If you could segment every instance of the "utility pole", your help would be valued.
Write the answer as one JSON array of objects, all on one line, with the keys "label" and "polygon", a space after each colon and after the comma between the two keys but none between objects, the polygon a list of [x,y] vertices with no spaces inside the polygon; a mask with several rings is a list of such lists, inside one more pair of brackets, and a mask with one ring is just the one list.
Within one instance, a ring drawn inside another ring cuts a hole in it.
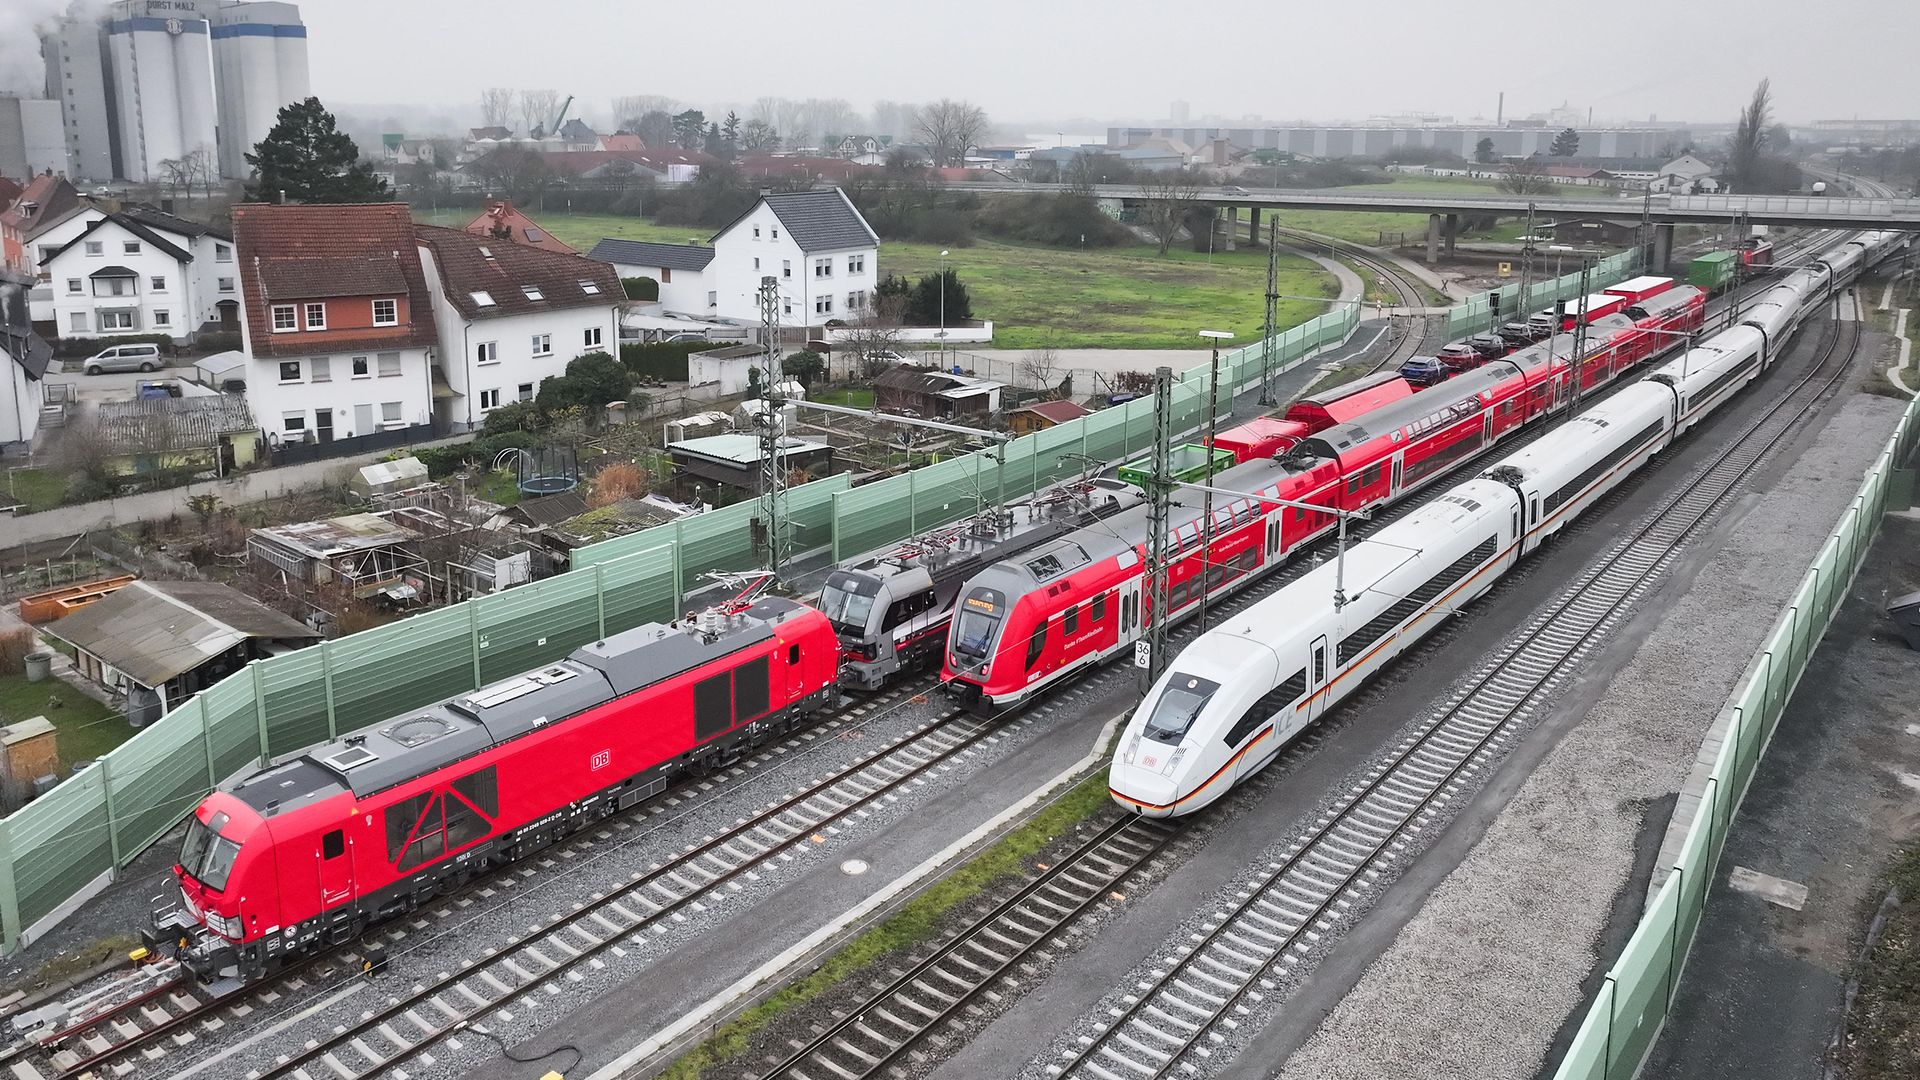
[{"label": "utility pole", "polygon": [[1269,220],[1269,246],[1266,281],[1264,335],[1262,346],[1262,378],[1259,405],[1270,408],[1274,403],[1271,393],[1272,365],[1274,356],[1277,313],[1278,226],[1277,222]]},{"label": "utility pole", "polygon": [[[1144,616],[1145,642],[1136,644],[1136,665],[1142,672],[1141,692],[1143,696],[1150,689],[1165,666],[1166,614],[1168,599],[1167,562],[1169,499],[1174,485],[1170,473],[1172,430],[1172,368],[1162,365],[1155,372],[1155,416],[1151,479],[1148,488],[1150,518],[1149,555],[1146,570],[1147,595]],[[1138,644],[1145,644],[1147,650],[1142,654]]]},{"label": "utility pole", "polygon": [[[1535,248],[1534,227],[1535,204],[1530,200],[1527,209],[1525,234],[1523,241],[1522,275],[1516,314],[1523,323],[1531,313],[1531,281]],[[1489,328],[1497,333],[1498,326]]]},{"label": "utility pole", "polygon": [[1640,267],[1643,272],[1653,271],[1651,256],[1652,252],[1650,209],[1651,187],[1650,183],[1643,193],[1643,204],[1641,222],[1639,228],[1639,259]]},{"label": "utility pole", "polygon": [[[1214,447],[1217,434],[1219,355],[1220,342],[1233,336],[1230,332],[1213,330],[1200,331],[1200,336],[1209,340],[1211,347],[1208,412],[1205,446],[1205,468],[1207,477],[1211,480]],[[1198,619],[1200,631],[1204,633],[1207,626],[1208,604],[1208,589],[1207,578],[1211,563],[1211,542],[1213,538],[1213,491],[1210,485],[1203,495],[1203,512],[1201,534],[1201,579]]]},{"label": "utility pole", "polygon": [[764,389],[761,438],[761,519],[766,537],[767,567],[774,583],[780,579],[786,538],[783,517],[782,490],[785,480],[782,461],[784,416],[782,396],[778,390],[781,381],[780,300],[778,279],[770,275],[762,277],[758,293],[761,315],[760,337],[768,370]]},{"label": "utility pole", "polygon": [[1587,302],[1592,264],[1590,257],[1582,256],[1580,287],[1580,299],[1577,303],[1572,365],[1572,381],[1566,417],[1570,420],[1577,411],[1581,390],[1587,327],[1590,317]]}]

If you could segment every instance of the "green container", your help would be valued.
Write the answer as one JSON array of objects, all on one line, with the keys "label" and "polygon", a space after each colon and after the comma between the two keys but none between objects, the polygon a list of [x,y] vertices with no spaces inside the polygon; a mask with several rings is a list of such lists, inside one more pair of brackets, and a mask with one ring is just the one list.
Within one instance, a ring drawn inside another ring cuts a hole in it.
[{"label": "green container", "polygon": [[1715,291],[1733,280],[1740,266],[1738,253],[1731,251],[1715,251],[1696,258],[1689,264],[1688,279],[1689,284],[1709,292]]},{"label": "green container", "polygon": [[[1205,446],[1197,444],[1185,444],[1172,449],[1168,469],[1175,482],[1196,483],[1235,464],[1235,455],[1231,450],[1220,448],[1214,449],[1210,468]],[[1150,455],[1122,466],[1118,471],[1118,477],[1124,482],[1144,488],[1152,473],[1152,459]]]}]

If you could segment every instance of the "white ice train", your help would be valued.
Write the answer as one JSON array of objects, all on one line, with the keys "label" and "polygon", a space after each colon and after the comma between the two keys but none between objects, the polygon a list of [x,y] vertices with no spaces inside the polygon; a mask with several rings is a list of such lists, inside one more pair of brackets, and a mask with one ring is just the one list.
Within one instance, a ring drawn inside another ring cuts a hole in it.
[{"label": "white ice train", "polygon": [[1445,619],[1484,593],[1519,559],[1547,540],[1764,371],[1795,326],[1836,288],[1898,241],[1898,234],[1870,234],[1835,251],[1849,260],[1838,269],[1836,252],[1769,291],[1770,307],[1750,309],[1747,317],[1467,482],[1347,550],[1343,570],[1330,561],[1226,620],[1187,647],[1149,691],[1129,721],[1110,771],[1110,794],[1122,807],[1145,816],[1170,817],[1198,811],[1268,764],[1291,739]]}]

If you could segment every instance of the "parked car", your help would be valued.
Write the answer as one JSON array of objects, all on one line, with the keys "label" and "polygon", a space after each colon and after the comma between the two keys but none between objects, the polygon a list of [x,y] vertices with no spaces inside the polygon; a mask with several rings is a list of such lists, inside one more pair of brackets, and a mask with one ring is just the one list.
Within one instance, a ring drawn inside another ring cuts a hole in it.
[{"label": "parked car", "polygon": [[1462,341],[1455,341],[1442,346],[1436,353],[1436,358],[1445,363],[1450,370],[1457,372],[1469,370],[1480,365],[1485,359],[1477,349]]},{"label": "parked car", "polygon": [[1498,335],[1513,349],[1523,348],[1547,337],[1545,329],[1537,333],[1527,321],[1507,322],[1498,327]]},{"label": "parked car", "polygon": [[667,343],[674,343],[698,341],[703,342],[709,340],[705,332],[684,331],[671,334],[662,340]]},{"label": "parked car", "polygon": [[1446,380],[1452,372],[1446,362],[1434,356],[1415,356],[1406,361],[1399,370],[1399,374],[1410,384],[1417,388],[1424,388]]},{"label": "parked car", "polygon": [[152,343],[140,343],[112,346],[102,350],[87,359],[82,366],[87,375],[96,375],[106,372],[151,372],[165,366],[157,345]]},{"label": "parked car", "polygon": [[1512,351],[1512,347],[1496,333],[1485,333],[1471,336],[1464,340],[1466,344],[1476,349],[1484,359],[1490,360],[1502,358]]}]

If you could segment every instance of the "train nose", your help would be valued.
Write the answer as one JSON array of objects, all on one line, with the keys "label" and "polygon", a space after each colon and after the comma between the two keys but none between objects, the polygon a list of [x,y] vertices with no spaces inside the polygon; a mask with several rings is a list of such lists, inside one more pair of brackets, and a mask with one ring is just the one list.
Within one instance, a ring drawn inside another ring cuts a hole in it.
[{"label": "train nose", "polygon": [[1161,775],[1158,770],[1128,764],[1116,759],[1110,768],[1109,779],[1110,794],[1118,805],[1131,812],[1148,817],[1162,818],[1171,816],[1179,795],[1175,778]]}]

